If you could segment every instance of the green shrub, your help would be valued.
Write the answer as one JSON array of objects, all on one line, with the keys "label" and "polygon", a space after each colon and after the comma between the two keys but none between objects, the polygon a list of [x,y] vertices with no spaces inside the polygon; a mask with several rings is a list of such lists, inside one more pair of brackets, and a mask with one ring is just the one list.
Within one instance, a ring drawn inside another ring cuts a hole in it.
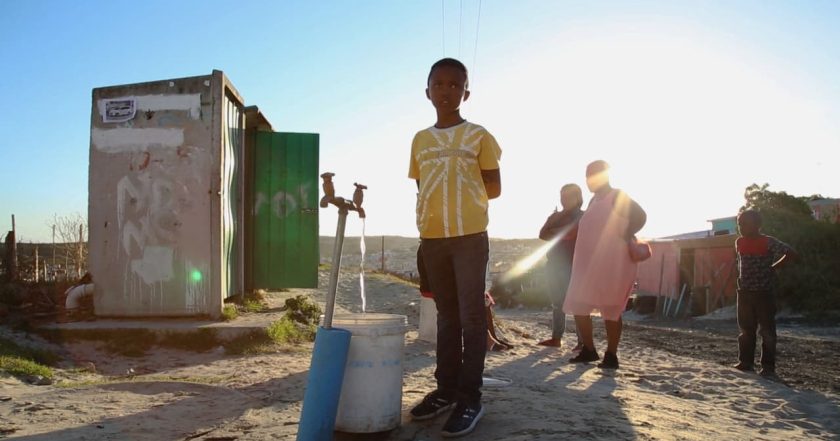
[{"label": "green shrub", "polygon": [[319,306],[305,295],[300,295],[285,300],[285,308],[286,312],[284,317],[300,324],[317,326],[322,312]]},{"label": "green shrub", "polygon": [[315,333],[316,329],[314,325],[308,325],[297,322],[287,316],[281,319],[272,323],[267,329],[267,333],[271,340],[279,344],[299,344],[305,342],[314,340]]},{"label": "green shrub", "polygon": [[59,356],[52,352],[31,348],[17,344],[13,341],[0,337],[0,355],[11,356],[29,359],[41,364],[54,365],[60,360]]},{"label": "green shrub", "polygon": [[268,308],[266,306],[262,301],[251,299],[246,298],[243,304],[243,311],[251,313],[256,313],[261,312]]},{"label": "green shrub", "polygon": [[33,375],[40,375],[47,378],[52,378],[53,373],[51,368],[46,365],[55,365],[59,359],[57,355],[51,352],[35,349],[20,345],[10,340],[0,337],[0,370],[8,372],[10,374],[18,376]]},{"label": "green shrub", "polygon": [[12,356],[4,356],[0,355],[0,370],[5,371],[12,375],[19,376],[39,375],[46,378],[53,378],[53,372],[51,368],[40,364],[34,361],[28,359]]},{"label": "green shrub", "polygon": [[223,307],[222,313],[222,317],[224,321],[230,321],[236,319],[238,316],[238,310],[236,306],[237,305],[229,304]]}]

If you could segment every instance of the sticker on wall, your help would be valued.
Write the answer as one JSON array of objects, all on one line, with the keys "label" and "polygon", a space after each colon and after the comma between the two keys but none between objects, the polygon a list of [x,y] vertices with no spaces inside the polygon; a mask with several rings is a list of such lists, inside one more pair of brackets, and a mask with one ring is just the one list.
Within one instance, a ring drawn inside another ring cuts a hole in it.
[{"label": "sticker on wall", "polygon": [[136,100],[132,98],[121,98],[119,99],[109,99],[105,100],[104,105],[103,122],[110,123],[124,122],[133,119],[136,113]]}]

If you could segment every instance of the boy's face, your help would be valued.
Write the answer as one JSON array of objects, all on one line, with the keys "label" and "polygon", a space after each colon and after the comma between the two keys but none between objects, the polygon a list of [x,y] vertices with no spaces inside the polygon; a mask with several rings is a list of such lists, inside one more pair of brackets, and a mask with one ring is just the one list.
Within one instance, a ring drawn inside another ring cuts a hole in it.
[{"label": "boy's face", "polygon": [[600,171],[587,173],[586,180],[587,188],[592,192],[596,192],[602,188],[609,183],[609,179],[607,170]]},{"label": "boy's face", "polygon": [[470,94],[466,87],[467,78],[463,72],[452,66],[440,66],[432,72],[426,91],[427,97],[438,111],[451,112],[458,111],[462,102],[467,100]]},{"label": "boy's face", "polygon": [[760,224],[754,217],[748,216],[743,216],[738,218],[738,225],[739,233],[743,236],[754,236],[759,234],[760,228]]},{"label": "boy's face", "polygon": [[572,209],[578,206],[579,199],[575,191],[571,190],[561,191],[561,204],[564,210]]}]

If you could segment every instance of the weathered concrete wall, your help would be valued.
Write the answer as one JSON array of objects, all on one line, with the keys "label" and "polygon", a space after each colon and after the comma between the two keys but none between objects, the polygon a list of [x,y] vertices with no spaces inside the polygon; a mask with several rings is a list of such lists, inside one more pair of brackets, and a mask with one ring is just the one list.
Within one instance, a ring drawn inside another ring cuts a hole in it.
[{"label": "weathered concrete wall", "polygon": [[[220,134],[224,81],[220,71],[213,75],[93,89],[89,183],[90,268],[95,282],[94,306],[98,316],[139,316],[220,315],[223,297],[218,251],[220,179]],[[107,110],[118,115],[129,111],[112,106],[106,110],[108,99],[123,98],[136,103],[136,115],[122,122],[105,122]]]}]

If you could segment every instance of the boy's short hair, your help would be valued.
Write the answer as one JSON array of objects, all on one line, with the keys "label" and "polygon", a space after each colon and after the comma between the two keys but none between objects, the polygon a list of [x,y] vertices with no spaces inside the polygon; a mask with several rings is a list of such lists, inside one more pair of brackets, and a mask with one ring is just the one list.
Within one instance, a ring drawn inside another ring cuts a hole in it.
[{"label": "boy's short hair", "polygon": [[568,183],[570,184],[566,184],[561,187],[561,193],[569,191],[573,191],[579,194],[582,194],[582,191],[579,185],[572,183]]},{"label": "boy's short hair", "polygon": [[610,168],[608,163],[603,160],[596,160],[587,165],[586,172],[586,176],[590,176],[594,175],[598,173],[605,172]]},{"label": "boy's short hair", "polygon": [[561,190],[561,195],[568,192],[573,194],[577,198],[577,202],[578,207],[582,206],[583,202],[583,197],[581,187],[573,183],[562,185]]},{"label": "boy's short hair", "polygon": [[460,61],[456,59],[452,58],[443,58],[434,63],[431,68],[428,75],[427,80],[427,86],[429,82],[433,73],[437,68],[442,67],[451,67],[455,68],[459,70],[464,74],[465,80],[465,89],[468,89],[469,80],[468,79],[468,71],[465,65]]},{"label": "boy's short hair", "polygon": [[762,223],[762,218],[760,212],[754,209],[748,209],[741,212],[737,217],[736,222],[738,222],[743,218],[752,219],[759,227]]}]

